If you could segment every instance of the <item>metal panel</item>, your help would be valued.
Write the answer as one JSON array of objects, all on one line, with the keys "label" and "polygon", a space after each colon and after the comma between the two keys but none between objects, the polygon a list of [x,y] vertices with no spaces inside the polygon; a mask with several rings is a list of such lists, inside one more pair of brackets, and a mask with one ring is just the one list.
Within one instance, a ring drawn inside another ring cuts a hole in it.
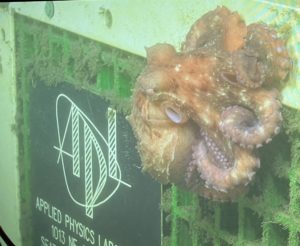
[{"label": "metal panel", "polygon": [[[19,179],[18,160],[18,144],[16,136],[18,128],[17,128],[15,115],[16,113],[16,93],[15,78],[14,74],[15,70],[14,63],[14,33],[13,24],[10,12],[8,10],[7,5],[1,3],[0,6],[0,120],[0,198],[0,205],[1,209],[0,214],[0,225],[6,233],[16,244],[20,244],[19,220],[20,216]],[[0,245],[1,243],[1,234],[0,236]]]},{"label": "metal panel", "polygon": [[18,119],[20,148],[21,196],[21,210],[22,244],[27,245],[49,244],[62,245],[76,243],[82,245],[159,245],[161,240],[161,215],[158,205],[160,201],[160,185],[141,172],[139,156],[135,148],[135,138],[125,117],[130,107],[130,90],[144,63],[144,59],[109,46],[23,16],[15,14],[18,103],[18,112],[22,116]]}]

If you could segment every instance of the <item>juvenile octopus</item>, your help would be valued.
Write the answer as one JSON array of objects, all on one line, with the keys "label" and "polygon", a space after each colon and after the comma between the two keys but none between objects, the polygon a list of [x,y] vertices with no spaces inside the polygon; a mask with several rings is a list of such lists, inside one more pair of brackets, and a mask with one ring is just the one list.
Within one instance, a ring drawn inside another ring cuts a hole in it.
[{"label": "juvenile octopus", "polygon": [[280,39],[275,31],[264,23],[254,23],[247,26],[239,14],[224,7],[217,7],[216,9],[205,14],[193,24],[179,53],[171,44],[160,43],[146,49],[147,55],[147,65],[136,81],[132,101],[132,112],[128,118],[137,139],[137,147],[141,157],[143,169],[162,183],[172,183],[211,199],[223,201],[234,199],[246,190],[247,186],[260,166],[260,161],[254,150],[271,141],[280,130],[282,120],[278,90],[280,82],[286,79],[292,66],[284,41]]}]

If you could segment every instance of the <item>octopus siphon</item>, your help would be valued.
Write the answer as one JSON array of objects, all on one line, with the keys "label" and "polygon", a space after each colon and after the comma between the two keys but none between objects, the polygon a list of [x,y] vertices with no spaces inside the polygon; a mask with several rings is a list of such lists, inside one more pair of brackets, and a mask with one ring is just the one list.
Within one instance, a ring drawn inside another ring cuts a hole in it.
[{"label": "octopus siphon", "polygon": [[280,132],[282,119],[279,87],[287,78],[292,65],[285,43],[272,28],[263,23],[254,23],[247,26],[240,15],[222,6],[206,13],[192,25],[178,53],[171,44],[160,43],[146,49],[147,57],[147,65],[136,81],[132,99],[132,110],[128,118],[137,139],[137,146],[144,170],[161,183],[172,183],[210,199],[221,201],[233,200],[247,191],[247,185],[252,179],[260,165],[260,160],[255,152],[256,149],[271,141],[272,137]]}]

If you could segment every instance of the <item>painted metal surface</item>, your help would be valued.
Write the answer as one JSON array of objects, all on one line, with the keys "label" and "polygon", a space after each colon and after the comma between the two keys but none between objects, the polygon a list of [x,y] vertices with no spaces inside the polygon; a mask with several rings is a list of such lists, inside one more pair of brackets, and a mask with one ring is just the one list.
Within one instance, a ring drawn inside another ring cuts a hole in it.
[{"label": "painted metal surface", "polygon": [[13,48],[14,39],[13,18],[11,11],[19,13],[44,22],[111,45],[141,56],[145,56],[144,47],[159,42],[168,42],[179,48],[182,41],[191,24],[204,13],[222,4],[240,12],[245,18],[247,23],[260,20],[270,23],[290,23],[292,27],[290,38],[288,42],[289,49],[293,55],[294,61],[294,70],[289,83],[282,92],[284,104],[300,109],[300,67],[299,63],[300,51],[299,2],[295,1],[247,1],[206,1],[196,0],[192,1],[176,0],[153,0],[149,1],[129,0],[120,1],[116,0],[96,1],[54,2],[54,10],[45,10],[46,2],[24,3],[10,3],[9,8],[0,8],[0,49],[1,53],[0,74],[0,113],[2,119],[0,123],[0,154],[1,158],[0,165],[0,187],[7,187],[0,190],[0,197],[5,197],[6,200],[0,199],[0,207],[5,208],[0,214],[2,226],[9,229],[8,233],[17,245],[21,245],[19,232],[15,222],[19,222],[18,194],[17,145],[15,134],[11,132],[11,127],[15,122],[15,88]]},{"label": "painted metal surface", "polygon": [[[16,108],[16,89],[14,73],[14,39],[12,21],[11,16],[6,6],[1,3],[0,6],[0,209],[0,224],[3,229],[9,238],[18,245],[21,245],[20,238],[19,224],[20,214],[19,183],[19,177],[17,151],[17,144],[15,120]],[[1,244],[1,237],[0,239],[0,246]]]}]

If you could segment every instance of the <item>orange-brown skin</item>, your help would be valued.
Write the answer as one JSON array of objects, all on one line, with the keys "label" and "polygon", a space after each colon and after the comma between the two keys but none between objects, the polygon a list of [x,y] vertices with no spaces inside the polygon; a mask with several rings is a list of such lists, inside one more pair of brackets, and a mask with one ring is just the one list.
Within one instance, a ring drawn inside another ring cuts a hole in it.
[{"label": "orange-brown skin", "polygon": [[147,66],[137,80],[134,91],[132,112],[129,119],[138,141],[138,147],[143,165],[143,169],[159,181],[163,183],[171,182],[209,198],[220,200],[232,199],[244,191],[260,164],[259,158],[255,156],[253,149],[261,146],[279,132],[281,121],[279,94],[274,85],[287,77],[291,64],[283,41],[278,38],[275,32],[265,25],[257,23],[247,26],[238,14],[223,7],[218,7],[195,22],[187,36],[181,52],[176,52],[175,48],[168,44],[157,44],[147,49]]}]

